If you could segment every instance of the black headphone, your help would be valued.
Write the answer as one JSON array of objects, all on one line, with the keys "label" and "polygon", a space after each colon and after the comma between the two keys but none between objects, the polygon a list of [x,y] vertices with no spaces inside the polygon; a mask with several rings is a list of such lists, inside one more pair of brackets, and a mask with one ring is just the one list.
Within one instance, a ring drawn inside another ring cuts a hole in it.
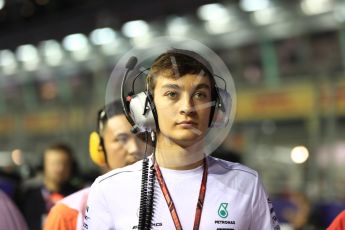
[{"label": "black headphone", "polygon": [[[149,69],[142,71],[137,75],[136,75],[132,83],[132,91],[125,96],[124,89],[127,78],[129,72],[132,71],[137,63],[137,58],[133,56],[127,60],[126,69],[121,86],[121,100],[124,112],[128,120],[133,127],[131,132],[138,133],[147,131],[150,132],[159,130],[158,124],[156,108],[154,103],[152,94],[146,84],[146,90],[135,94],[134,91],[134,84],[136,79]],[[229,111],[231,107],[231,97],[226,88],[226,81],[219,76],[212,74],[213,79],[218,78],[224,82],[224,89],[217,86],[216,81],[214,81],[215,95],[215,104],[211,105],[214,109],[210,120],[209,127],[223,128],[228,124],[229,118]],[[171,53],[182,54],[191,57],[206,67],[208,65],[202,64],[206,61],[202,57],[194,52],[186,50],[175,49],[171,51]]]}]

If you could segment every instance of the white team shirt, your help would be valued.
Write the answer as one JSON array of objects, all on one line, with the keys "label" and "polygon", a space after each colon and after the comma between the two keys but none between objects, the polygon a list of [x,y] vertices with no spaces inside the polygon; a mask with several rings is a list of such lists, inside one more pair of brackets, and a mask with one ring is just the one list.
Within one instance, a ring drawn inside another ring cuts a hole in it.
[{"label": "white team shirt", "polygon": [[[259,230],[280,229],[271,204],[258,176],[257,172],[243,165],[214,158],[209,156],[207,160],[208,164],[208,174],[206,188],[206,192],[199,230]],[[122,230],[137,229],[140,200],[142,160],[132,165],[120,169],[116,169],[96,179],[91,188],[88,200],[86,215],[83,226],[83,230]],[[189,170],[174,170],[161,168],[162,174],[177,211],[183,229],[188,230],[193,229],[196,206],[203,172],[203,166]],[[163,230],[174,230],[175,226],[166,202],[156,178],[155,187],[155,200],[152,229]]]}]

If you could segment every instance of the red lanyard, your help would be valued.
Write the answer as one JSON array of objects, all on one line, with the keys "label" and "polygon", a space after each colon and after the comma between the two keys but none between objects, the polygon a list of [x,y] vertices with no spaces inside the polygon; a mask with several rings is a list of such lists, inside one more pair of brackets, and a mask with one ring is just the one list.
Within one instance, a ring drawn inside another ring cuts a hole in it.
[{"label": "red lanyard", "polygon": [[[182,230],[182,227],[176,210],[175,206],[165,182],[159,167],[157,163],[155,162],[154,166],[157,173],[157,178],[167,204],[173,220],[176,230]],[[205,196],[207,179],[208,169],[206,159],[204,159],[204,168],[202,180],[200,187],[198,201],[197,203],[195,217],[193,230],[198,230],[199,228],[202,211]]]}]

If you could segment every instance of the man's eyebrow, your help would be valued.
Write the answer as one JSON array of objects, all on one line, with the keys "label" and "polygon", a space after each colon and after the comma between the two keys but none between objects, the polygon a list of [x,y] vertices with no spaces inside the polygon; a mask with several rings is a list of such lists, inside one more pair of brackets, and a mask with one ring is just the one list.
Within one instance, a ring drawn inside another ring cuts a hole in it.
[{"label": "man's eyebrow", "polygon": [[119,133],[115,135],[117,137],[115,138],[127,137],[130,135],[128,133],[124,133],[122,132],[120,133]]},{"label": "man's eyebrow", "polygon": [[[204,89],[210,89],[210,86],[208,84],[202,83],[201,84],[197,84],[195,88],[195,90]],[[181,89],[179,85],[175,84],[166,84],[162,86],[162,88],[175,89]]]},{"label": "man's eyebrow", "polygon": [[202,89],[206,88],[204,89],[210,89],[210,86],[208,84],[202,83],[200,84],[198,84],[195,88],[195,90]]},{"label": "man's eyebrow", "polygon": [[116,135],[128,135],[128,133],[126,132],[120,132]]},{"label": "man's eyebrow", "polygon": [[180,88],[177,84],[166,84],[161,87],[164,88],[177,89],[181,89]]}]

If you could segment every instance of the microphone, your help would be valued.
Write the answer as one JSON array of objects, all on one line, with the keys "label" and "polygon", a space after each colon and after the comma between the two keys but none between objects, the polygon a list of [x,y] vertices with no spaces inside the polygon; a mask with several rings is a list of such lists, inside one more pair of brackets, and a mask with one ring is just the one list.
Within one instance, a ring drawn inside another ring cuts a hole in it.
[{"label": "microphone", "polygon": [[124,90],[125,83],[127,79],[128,73],[134,68],[137,63],[137,58],[133,56],[131,57],[130,57],[125,66],[126,70],[123,77],[121,87],[121,100],[123,111],[126,117],[129,122],[133,127],[133,131],[136,130],[136,126],[135,123],[132,118],[129,114],[129,101],[125,95]]},{"label": "microphone", "polygon": [[129,70],[132,70],[135,66],[137,63],[137,58],[135,56],[131,56],[133,57],[130,57],[126,64],[125,68]]}]

